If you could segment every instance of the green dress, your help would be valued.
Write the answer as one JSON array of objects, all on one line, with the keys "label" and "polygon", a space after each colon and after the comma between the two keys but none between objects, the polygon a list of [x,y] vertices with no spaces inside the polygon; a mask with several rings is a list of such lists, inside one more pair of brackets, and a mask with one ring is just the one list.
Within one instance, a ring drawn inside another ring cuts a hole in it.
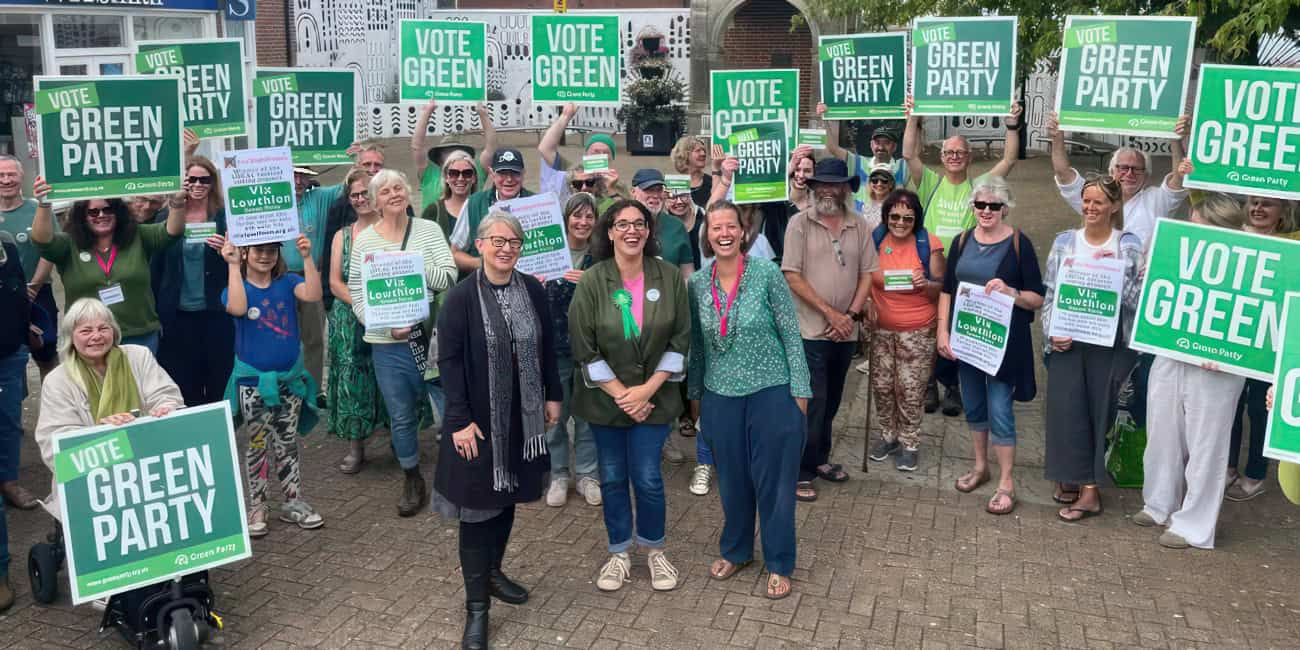
[{"label": "green dress", "polygon": [[[388,418],[384,401],[378,389],[369,344],[362,342],[362,331],[350,305],[340,300],[335,300],[328,316],[329,334],[328,338],[329,380],[327,384],[328,430],[337,436],[346,439],[366,439],[378,427],[387,426]],[[348,278],[353,229],[350,225],[341,230],[342,238],[341,276]]]}]

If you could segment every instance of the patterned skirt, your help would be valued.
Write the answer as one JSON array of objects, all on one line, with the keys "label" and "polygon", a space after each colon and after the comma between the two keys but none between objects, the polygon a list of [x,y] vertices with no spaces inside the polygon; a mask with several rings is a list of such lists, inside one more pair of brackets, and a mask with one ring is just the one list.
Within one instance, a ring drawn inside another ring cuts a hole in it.
[{"label": "patterned skirt", "polygon": [[350,306],[336,299],[328,316],[329,333],[328,338],[329,372],[327,386],[327,427],[332,434],[345,439],[366,439],[378,427],[387,426],[388,418],[384,401],[378,389],[369,346],[361,340],[361,331]]}]

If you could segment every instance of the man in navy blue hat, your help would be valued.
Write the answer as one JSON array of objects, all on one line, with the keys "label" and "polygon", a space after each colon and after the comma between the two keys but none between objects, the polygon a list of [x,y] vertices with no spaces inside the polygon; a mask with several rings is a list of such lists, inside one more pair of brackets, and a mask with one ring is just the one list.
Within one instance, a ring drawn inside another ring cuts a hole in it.
[{"label": "man in navy blue hat", "polygon": [[665,211],[666,188],[664,175],[657,169],[641,169],[636,171],[633,177],[631,190],[632,198],[646,206],[655,217],[654,231],[659,241],[662,259],[678,266],[685,280],[695,271],[688,233],[680,220]]},{"label": "man in navy blue hat", "polygon": [[879,262],[866,219],[854,209],[853,193],[860,187],[860,178],[850,173],[844,160],[829,157],[818,162],[808,183],[814,199],[813,207],[801,211],[790,220],[785,235],[782,268],[796,301],[800,329],[812,382],[813,397],[807,407],[807,436],[795,498],[810,502],[818,497],[813,481],[818,478],[832,482],[848,481],[849,476],[839,464],[830,464],[832,424],[841,402],[845,380],[859,337],[859,323],[869,307],[871,273],[879,269]]},{"label": "man in navy blue hat", "polygon": [[469,272],[479,268],[482,260],[474,242],[479,224],[493,206],[499,201],[534,195],[522,186],[525,167],[523,156],[518,149],[504,148],[494,151],[491,162],[492,186],[470,195],[455,222],[449,242],[452,247],[458,269],[463,272]]}]

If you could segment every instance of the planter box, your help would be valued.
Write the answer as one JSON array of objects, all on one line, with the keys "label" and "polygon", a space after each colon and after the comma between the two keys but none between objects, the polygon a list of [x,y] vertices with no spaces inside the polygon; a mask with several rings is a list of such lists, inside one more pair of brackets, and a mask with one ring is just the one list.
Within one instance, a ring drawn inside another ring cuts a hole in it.
[{"label": "planter box", "polygon": [[649,129],[640,131],[629,129],[626,134],[626,146],[631,155],[669,155],[673,146],[680,135],[672,124],[661,124]]}]

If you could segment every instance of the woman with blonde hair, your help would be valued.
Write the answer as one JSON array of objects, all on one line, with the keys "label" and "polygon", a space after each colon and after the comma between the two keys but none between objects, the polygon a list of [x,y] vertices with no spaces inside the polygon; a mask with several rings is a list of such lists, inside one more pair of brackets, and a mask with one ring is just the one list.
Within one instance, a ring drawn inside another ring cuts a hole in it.
[{"label": "woman with blonde hair", "polygon": [[[671,152],[674,168],[678,174],[689,174],[691,178],[690,183],[692,201],[701,208],[707,207],[713,188],[713,178],[706,170],[709,160],[709,145],[702,137],[687,134],[678,139]],[[716,169],[712,175],[717,175]]]},{"label": "woman with blonde hair", "polygon": [[456,220],[470,195],[479,189],[478,173],[471,155],[460,149],[455,149],[446,153],[441,168],[441,189],[436,200],[430,202],[421,214],[421,218],[438,223],[445,236],[450,236]]}]

